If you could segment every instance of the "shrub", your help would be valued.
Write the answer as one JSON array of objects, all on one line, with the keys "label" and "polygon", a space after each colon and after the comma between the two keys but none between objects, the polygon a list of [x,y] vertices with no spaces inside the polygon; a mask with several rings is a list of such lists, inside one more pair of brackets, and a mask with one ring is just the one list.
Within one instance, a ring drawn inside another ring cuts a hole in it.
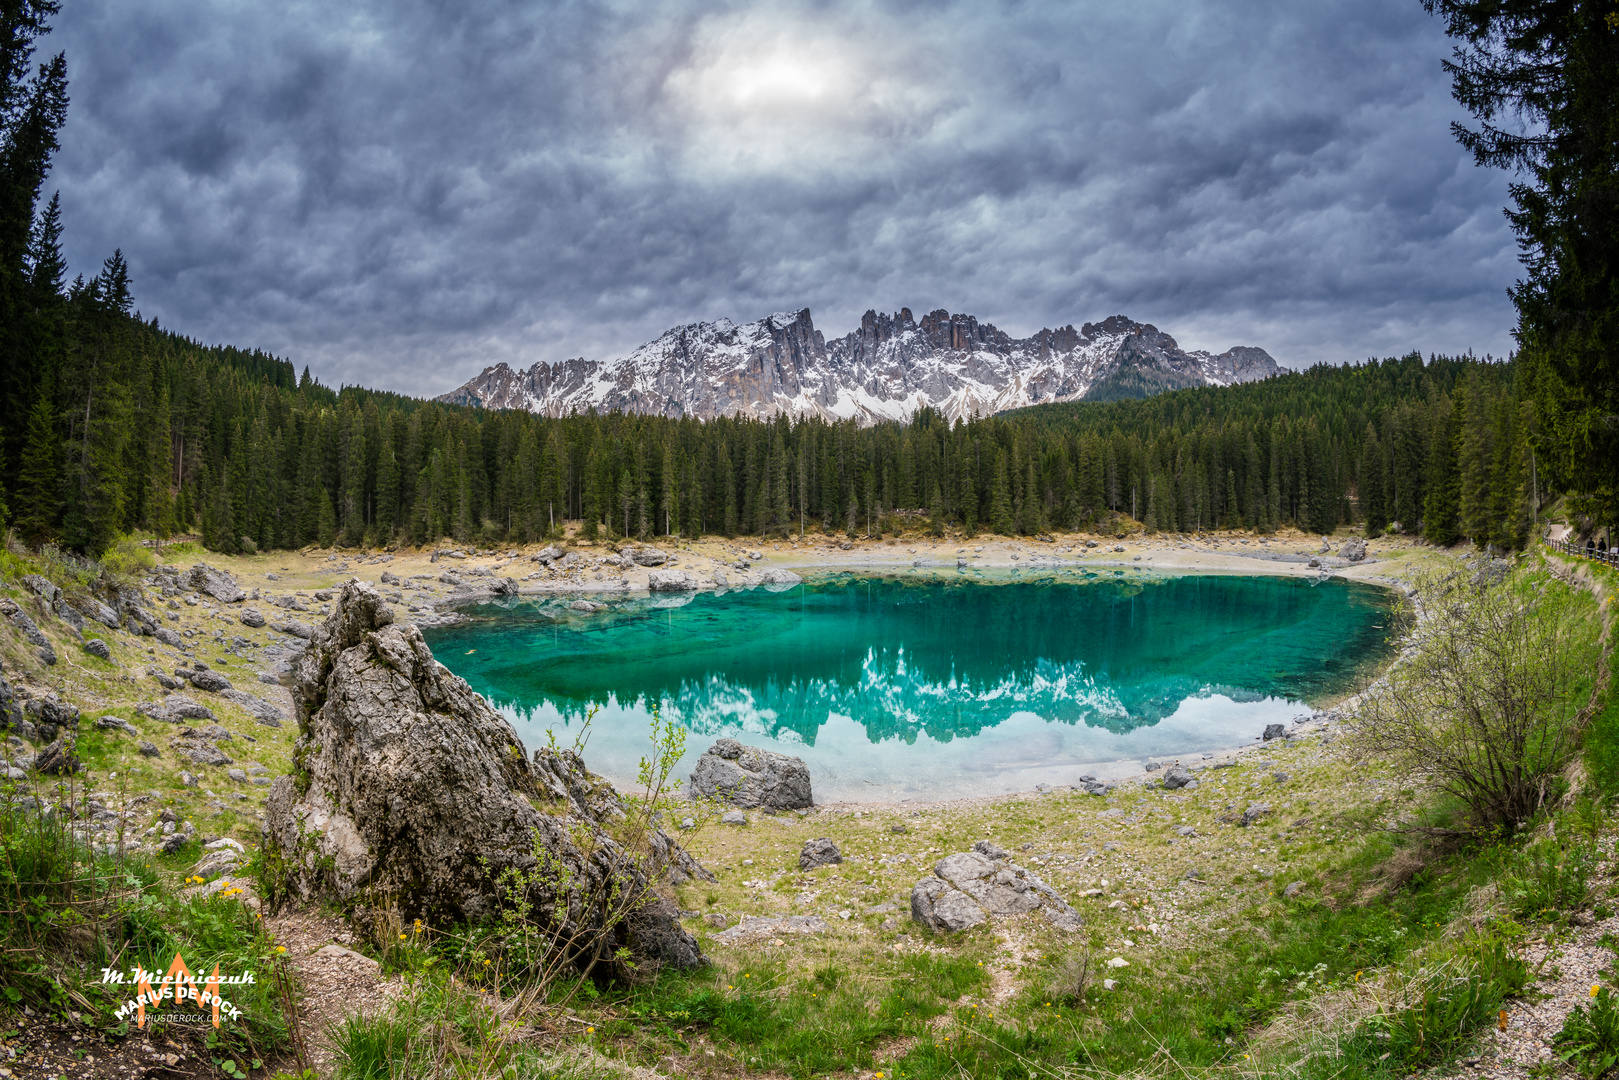
[{"label": "shrub", "polygon": [[1573,722],[1573,699],[1589,664],[1585,623],[1527,589],[1467,579],[1459,573],[1420,581],[1413,603],[1415,617],[1402,654],[1384,680],[1368,691],[1351,723],[1352,736],[1364,756],[1389,760],[1398,768],[1430,774],[1442,789],[1464,803],[1477,828],[1514,830],[1560,794],[1560,772],[1577,750],[1578,733]]},{"label": "shrub", "polygon": [[1553,1046],[1558,1056],[1583,1076],[1593,1079],[1603,1076],[1619,1065],[1619,1008],[1615,1005],[1613,992],[1605,987],[1597,989],[1589,1005],[1579,1005],[1568,1015],[1562,1028],[1553,1039]]},{"label": "shrub", "polygon": [[152,553],[134,536],[124,535],[118,537],[101,557],[101,562],[106,571],[115,578],[127,581],[133,579],[140,573],[149,571],[155,567],[156,561]]}]

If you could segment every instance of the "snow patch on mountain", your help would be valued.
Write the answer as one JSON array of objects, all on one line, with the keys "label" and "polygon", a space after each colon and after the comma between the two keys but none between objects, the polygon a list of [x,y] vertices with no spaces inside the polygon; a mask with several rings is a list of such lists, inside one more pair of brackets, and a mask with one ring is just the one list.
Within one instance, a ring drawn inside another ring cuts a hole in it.
[{"label": "snow patch on mountain", "polygon": [[868,423],[906,419],[928,406],[952,420],[1040,403],[1132,396],[1185,387],[1254,381],[1279,372],[1278,365],[1263,349],[1241,345],[1218,355],[1181,350],[1175,340],[1155,327],[1117,315],[1098,323],[1044,330],[1019,340],[972,316],[935,310],[917,322],[908,308],[891,315],[868,311],[855,331],[827,342],[805,308],[738,325],[727,319],[678,325],[623,357],[605,361],[567,359],[554,364],[539,362],[522,372],[500,362],[437,400],[494,409],[521,409],[553,417],[594,409],[695,417],[792,415]]}]

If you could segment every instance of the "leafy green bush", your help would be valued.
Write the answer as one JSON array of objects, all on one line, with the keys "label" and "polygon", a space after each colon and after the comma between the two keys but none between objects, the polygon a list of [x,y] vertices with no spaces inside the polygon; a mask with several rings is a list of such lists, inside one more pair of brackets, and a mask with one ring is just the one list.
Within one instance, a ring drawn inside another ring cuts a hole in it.
[{"label": "leafy green bush", "polygon": [[152,570],[156,564],[155,556],[136,536],[120,535],[102,555],[100,560],[107,573],[119,580],[128,581],[135,579],[139,574]]},{"label": "leafy green bush", "polygon": [[1515,916],[1557,922],[1568,913],[1584,908],[1591,898],[1590,876],[1595,866],[1596,852],[1588,842],[1577,840],[1570,842],[1546,838],[1516,849],[1507,849],[1500,872],[1499,887]]},{"label": "leafy green bush", "polygon": [[1382,681],[1366,692],[1350,725],[1355,745],[1364,758],[1428,773],[1440,788],[1463,803],[1477,830],[1513,832],[1531,820],[1562,793],[1561,772],[1577,752],[1579,733],[1575,720],[1595,659],[1595,630],[1588,620],[1576,617],[1571,603],[1552,581],[1512,580],[1495,585],[1457,573],[1420,580],[1413,601],[1416,613],[1401,656]]}]

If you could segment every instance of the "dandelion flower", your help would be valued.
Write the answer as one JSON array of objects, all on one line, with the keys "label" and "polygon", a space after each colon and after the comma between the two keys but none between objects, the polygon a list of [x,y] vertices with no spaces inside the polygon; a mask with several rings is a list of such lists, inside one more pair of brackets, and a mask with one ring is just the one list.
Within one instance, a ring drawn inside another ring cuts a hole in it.
[{"label": "dandelion flower", "polygon": [[277,946],[275,950],[278,954],[283,954],[287,951],[285,946]]},{"label": "dandelion flower", "polygon": [[399,940],[405,940],[407,935],[402,932],[399,935]]},{"label": "dandelion flower", "polygon": [[593,1034],[595,1030],[593,1026],[587,1026],[587,1034]]},{"label": "dandelion flower", "polygon": [[1600,988],[1600,984],[1593,984],[1590,988],[1590,996],[1595,999],[1599,994]]}]

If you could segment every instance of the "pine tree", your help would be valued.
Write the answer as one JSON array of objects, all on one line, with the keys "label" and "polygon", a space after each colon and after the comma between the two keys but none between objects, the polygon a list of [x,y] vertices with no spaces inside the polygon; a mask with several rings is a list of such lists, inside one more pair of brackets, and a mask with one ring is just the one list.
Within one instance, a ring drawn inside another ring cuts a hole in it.
[{"label": "pine tree", "polygon": [[[1619,115],[1619,15],[1610,4],[1555,2],[1551,0],[1423,0],[1428,11],[1443,16],[1448,34],[1458,41],[1455,62],[1447,64],[1456,100],[1482,122],[1476,130],[1453,124],[1453,131],[1481,166],[1511,169],[1517,178],[1510,188],[1514,207],[1507,214],[1524,252],[1525,276],[1511,291],[1519,313],[1518,338],[1556,469],[1578,495],[1575,502],[1607,524],[1619,523],[1619,364],[1619,138],[1615,137],[1614,118]],[[1516,122],[1498,127],[1502,116]]]},{"label": "pine tree", "polygon": [[208,539],[208,545],[214,550],[227,554],[237,554],[241,549],[229,479],[222,470],[209,503],[209,519],[211,535]]},{"label": "pine tree", "polygon": [[1378,439],[1374,426],[1368,422],[1363,442],[1357,475],[1360,512],[1364,520],[1365,536],[1369,539],[1381,536],[1388,523],[1386,497],[1384,487],[1385,462],[1383,449]]},{"label": "pine tree", "polygon": [[318,508],[318,520],[316,534],[317,545],[324,548],[332,548],[336,542],[338,527],[337,516],[331,497],[321,490],[316,497]]},{"label": "pine tree", "polygon": [[150,421],[146,428],[146,462],[148,470],[148,497],[144,527],[158,537],[165,539],[172,535],[175,529],[175,518],[173,465],[172,408],[167,384],[160,385]]},{"label": "pine tree", "polygon": [[27,541],[36,544],[54,533],[58,510],[58,446],[51,409],[46,397],[42,395],[35,402],[29,413],[27,431],[15,500],[16,525]]},{"label": "pine tree", "polygon": [[1423,508],[1422,535],[1429,543],[1444,547],[1455,543],[1459,538],[1459,502],[1453,426],[1453,405],[1447,397],[1434,406],[1428,448],[1425,503]]},{"label": "pine tree", "polygon": [[377,464],[376,526],[381,543],[388,544],[395,538],[399,520],[400,472],[398,456],[395,444],[394,414],[391,409],[383,414]]},{"label": "pine tree", "polygon": [[1009,479],[1005,453],[997,447],[994,453],[994,473],[991,490],[989,526],[992,531],[1003,536],[1012,536],[1013,526]]},{"label": "pine tree", "polygon": [[348,426],[343,468],[342,542],[346,546],[360,546],[365,532],[365,502],[367,451],[362,415],[356,411]]}]

